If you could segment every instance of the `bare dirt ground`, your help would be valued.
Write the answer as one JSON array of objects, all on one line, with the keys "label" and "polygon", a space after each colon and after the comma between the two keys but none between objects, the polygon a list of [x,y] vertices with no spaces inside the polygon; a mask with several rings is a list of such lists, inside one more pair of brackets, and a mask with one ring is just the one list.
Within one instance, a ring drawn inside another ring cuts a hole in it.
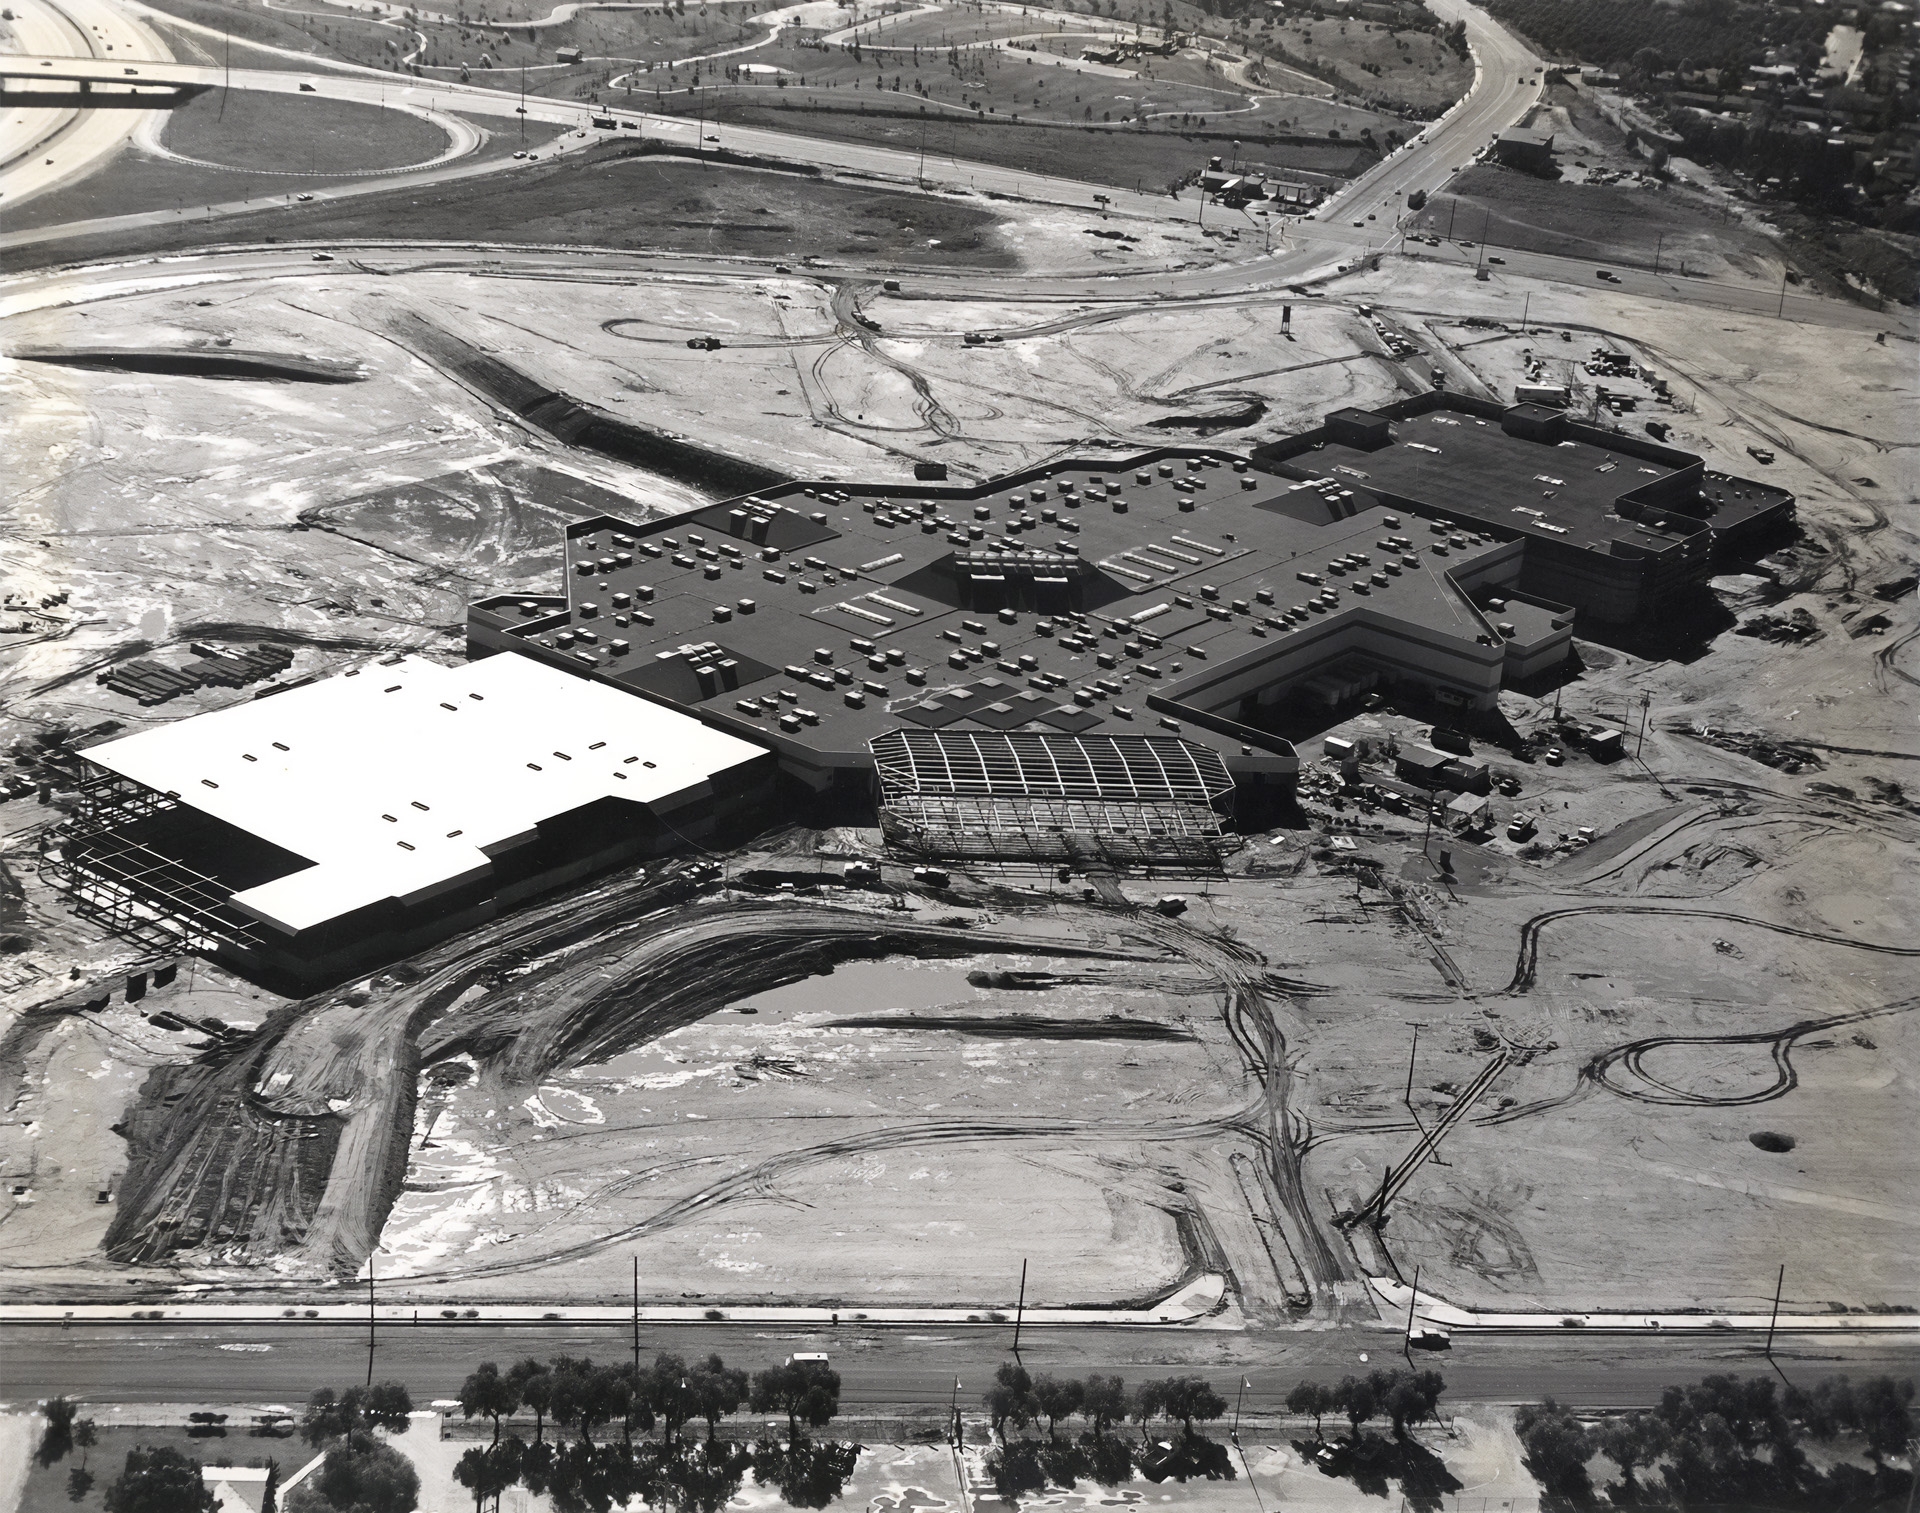
[{"label": "bare dirt ground", "polygon": [[[139,956],[68,913],[32,872],[35,802],[0,805],[22,948],[3,958],[11,1013],[107,992],[108,1008],[8,1020],[0,1257],[15,1295],[120,1295],[138,1281],[316,1293],[378,1252],[427,1301],[616,1294],[633,1248],[659,1298],[1011,1302],[1021,1256],[1035,1260],[1030,1301],[1144,1298],[1200,1266],[1233,1276],[1237,1314],[1258,1323],[1362,1317],[1361,1275],[1396,1268],[1455,1302],[1495,1307],[1752,1309],[1782,1262],[1792,1308],[1913,1306],[1915,1157],[1887,1132],[1913,1122],[1910,898],[1914,890],[1913,597],[1911,347],[1868,337],[1536,283],[1527,336],[1463,321],[1517,321],[1518,290],[1398,260],[1297,308],[1292,344],[1277,340],[1273,300],[1086,308],[773,280],[485,275],[396,254],[373,267],[102,289],[82,310],[10,316],[9,347],[66,339],[154,347],[223,337],[360,364],[353,387],[224,382],[8,362],[8,583],[72,599],[4,651],[5,742],[173,717],[226,692],[145,711],[94,683],[94,669],[206,636],[291,642],[299,673],[402,647],[456,656],[463,600],[485,585],[542,581],[541,533],[606,490],[640,510],[692,503],[693,489],[563,449],[505,419],[396,341],[392,312],[419,309],[555,385],[700,440],[811,473],[898,476],[923,456],[996,471],[1096,439],[1139,446],[1206,402],[1267,407],[1219,439],[1230,446],[1396,390],[1355,303],[1424,334],[1463,383],[1507,394],[1529,345],[1562,366],[1596,343],[1625,348],[1674,380],[1676,440],[1738,474],[1762,445],[1799,501],[1804,539],[1717,589],[1718,608],[1647,638],[1583,639],[1563,713],[1648,730],[1639,762],[1511,765],[1547,850],[1456,845],[1450,879],[1427,861],[1410,821],[1332,807],[1309,781],[1305,827],[1255,839],[1178,923],[973,884],[896,914],[876,895],[710,899],[650,917],[630,878],[519,916],[375,981],[293,1006],[203,969],[129,1007],[114,978]],[[1334,1226],[1470,1078],[1504,1050],[1512,1061],[1373,1236]],[[216,1057],[151,1021],[155,1009],[257,1028]],[[745,943],[772,953],[729,994],[684,964]],[[1556,689],[1505,696],[1501,711],[1521,736],[1550,729]],[[966,972],[1019,963],[1062,979],[1039,991],[975,987]],[[1816,633],[1784,646],[1734,627],[1799,610]],[[1343,728],[1417,737],[1417,713],[1379,710]],[[842,855],[862,837],[802,835],[785,849]],[[1408,1021],[1425,1024],[1407,1111]]]}]

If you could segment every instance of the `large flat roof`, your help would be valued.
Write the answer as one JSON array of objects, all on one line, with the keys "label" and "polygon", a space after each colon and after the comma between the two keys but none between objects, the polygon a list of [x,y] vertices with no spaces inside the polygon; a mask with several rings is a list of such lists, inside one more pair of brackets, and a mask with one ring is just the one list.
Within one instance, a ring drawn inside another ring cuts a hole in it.
[{"label": "large flat roof", "polygon": [[1508,434],[1498,422],[1455,412],[1437,411],[1394,420],[1394,440],[1379,450],[1364,451],[1333,442],[1286,459],[1290,469],[1419,502],[1420,506],[1494,524],[1530,536],[1547,536],[1585,549],[1604,551],[1616,539],[1657,555],[1703,529],[1703,523],[1674,514],[1670,529],[1618,516],[1614,506],[1621,495],[1671,475],[1676,469],[1582,440],[1542,442]]},{"label": "large flat roof", "polygon": [[521,657],[502,656],[449,668],[413,656],[373,663],[310,685],[104,743],[84,752],[87,760],[306,859],[313,865],[233,895],[235,906],[288,932],[302,931],[387,899],[412,903],[491,872],[491,854],[530,836],[541,823],[607,797],[663,809],[698,797],[714,776],[764,756],[763,750],[654,703]]},{"label": "large flat roof", "polygon": [[[569,659],[598,677],[675,703],[782,750],[811,751],[832,765],[864,760],[869,741],[898,725],[1156,734],[1166,722],[1145,705],[1149,693],[1173,699],[1251,653],[1279,658],[1306,635],[1349,615],[1393,622],[1430,639],[1471,647],[1492,630],[1451,576],[1505,545],[1466,531],[1435,540],[1423,521],[1402,547],[1388,543],[1404,526],[1384,508],[1359,508],[1344,478],[1320,487],[1235,468],[1231,454],[1172,449],[1103,465],[1073,462],[969,489],[800,484],[642,524],[605,519],[569,527],[563,603],[503,596],[476,607],[535,655]],[[941,565],[959,556],[1000,552],[1015,573],[1021,559],[1042,553],[1056,571],[1088,574],[1087,615],[960,608],[942,586]],[[680,668],[689,651],[727,670],[706,684]],[[1182,734],[1217,750],[1238,752],[1238,740],[1189,726]],[[1313,510],[1289,508],[1303,494]]]}]

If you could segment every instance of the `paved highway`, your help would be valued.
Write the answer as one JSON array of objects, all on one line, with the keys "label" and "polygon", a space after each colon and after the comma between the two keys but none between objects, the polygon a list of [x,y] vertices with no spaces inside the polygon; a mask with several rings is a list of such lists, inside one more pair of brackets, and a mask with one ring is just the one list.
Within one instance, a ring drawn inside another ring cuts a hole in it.
[{"label": "paved highway", "polygon": [[[100,1402],[301,1401],[315,1386],[363,1380],[367,1362],[365,1326],[311,1325],[192,1328],[155,1325],[101,1327],[7,1326],[0,1329],[0,1395],[17,1402],[66,1391]],[[1024,1330],[1021,1357],[1029,1369],[1071,1374],[1108,1370],[1135,1379],[1182,1370],[1199,1371],[1229,1391],[1249,1377],[1248,1408],[1270,1412],[1300,1378],[1332,1378],[1402,1361],[1396,1331],[1235,1331],[1083,1328]],[[1650,1404],[1665,1385],[1718,1372],[1765,1373],[1769,1368],[1757,1341],[1532,1337],[1458,1340],[1451,1353],[1415,1359],[1439,1366],[1458,1401],[1524,1401],[1550,1394],[1583,1406]],[[1011,1328],[807,1332],[724,1325],[652,1326],[641,1328],[642,1352],[673,1351],[689,1357],[715,1350],[738,1365],[770,1364],[794,1350],[827,1350],[845,1378],[844,1404],[851,1410],[927,1406],[948,1402],[956,1374],[975,1402],[996,1365],[1011,1355]],[[632,1348],[626,1326],[509,1328],[434,1322],[379,1329],[374,1371],[406,1382],[418,1402],[450,1398],[474,1363],[569,1353],[619,1360]],[[1920,1339],[1897,1341],[1781,1342],[1774,1357],[1790,1380],[1806,1382],[1827,1374],[1920,1373]]]},{"label": "paved highway", "polygon": [[[916,271],[915,283],[958,298],[1162,299],[1233,295],[1305,282],[1372,255],[1405,254],[1394,227],[1415,189],[1432,194],[1540,97],[1541,63],[1523,44],[1464,0],[1436,0],[1443,18],[1464,20],[1479,68],[1473,89],[1449,114],[1320,209],[1315,219],[1282,225],[1270,254],[1252,255],[1253,219],[1238,216],[1248,255],[1203,268],[1116,276],[1047,276]],[[1490,269],[1492,290],[1507,286],[1520,306],[1523,280],[1543,279],[1580,285],[1594,301],[1634,296],[1869,331],[1907,324],[1904,314],[1890,317],[1839,301],[1751,285],[1621,269],[1615,286],[1600,283],[1589,260],[1503,250],[1504,264]],[[235,70],[234,87],[297,95],[307,79],[328,96],[443,113],[450,109],[517,122],[520,98],[496,90],[412,81],[373,69],[337,65],[330,71]],[[1117,215],[1185,220],[1200,211],[1197,202],[1097,188],[1084,182],[965,162],[940,165],[928,182],[1092,210],[1094,193],[1107,193]],[[915,153],[731,125],[704,133],[730,149],[812,164],[836,175],[913,182],[921,166]],[[318,199],[333,200],[512,170],[512,160],[479,161],[450,152],[432,165],[321,190]],[[175,222],[179,211],[160,211],[0,235],[0,247]],[[530,98],[529,116],[571,128],[556,147],[575,150],[606,134],[588,124],[604,107]],[[722,276],[759,275],[761,266],[728,260],[595,254],[633,272],[701,272]],[[261,258],[190,260],[233,276],[271,276],[308,261],[308,252],[283,251]],[[618,119],[639,122],[634,134],[704,148],[696,122],[616,109]],[[211,84],[225,76],[218,69],[169,64],[164,76]],[[1480,255],[1452,246],[1416,249],[1419,256],[1463,265]],[[551,254],[487,248],[489,262],[546,263]],[[215,203],[202,213],[215,217],[257,211],[258,200]],[[119,66],[96,61],[101,77],[124,78]]]},{"label": "paved highway", "polygon": [[[137,110],[56,110],[13,108],[0,117],[0,204],[11,204],[86,174],[117,153],[151,113]],[[155,33],[111,0],[20,0],[13,6],[15,36],[21,47],[63,65],[82,59],[90,64],[86,71],[114,83],[124,82],[126,65],[166,61],[171,55]],[[9,66],[18,67],[24,60],[7,59]]]},{"label": "paved highway", "polygon": [[[1441,15],[1465,20],[1480,65],[1473,90],[1446,117],[1426,128],[1414,143],[1342,192],[1338,215],[1358,219],[1387,212],[1383,235],[1409,190],[1436,187],[1538,98],[1539,60],[1508,33],[1464,0],[1438,0]],[[166,79],[285,94],[312,92],[368,104],[425,103],[517,123],[522,106],[519,95],[472,85],[419,81],[366,67],[318,61],[302,53],[254,45],[308,70],[300,75],[281,70],[237,69],[171,64],[162,71]],[[1185,218],[1187,206],[1167,198],[979,163],[949,163],[929,177],[945,185],[1093,209],[1095,193],[1104,195],[1115,213]],[[832,171],[914,181],[922,165],[917,153],[756,128],[710,126],[705,137],[729,149],[808,163]],[[526,103],[528,118],[591,131],[591,118],[609,113],[642,123],[638,132],[701,147],[699,125],[677,117],[530,96]],[[47,56],[66,72],[83,72],[118,83],[126,78],[118,58],[62,45]],[[449,164],[401,179],[385,177],[327,190],[325,198],[337,198],[456,176],[460,165]],[[58,0],[62,5],[95,7],[130,16],[161,14],[134,0]],[[169,23],[216,41],[223,36],[217,29],[168,17]],[[0,191],[16,199],[28,190],[0,173]],[[90,223],[89,228],[152,223],[151,216]],[[37,55],[8,60],[9,66],[30,71],[44,60]],[[31,232],[0,239],[0,244],[40,239],[56,233]],[[238,202],[212,208],[214,214],[258,208]]]}]

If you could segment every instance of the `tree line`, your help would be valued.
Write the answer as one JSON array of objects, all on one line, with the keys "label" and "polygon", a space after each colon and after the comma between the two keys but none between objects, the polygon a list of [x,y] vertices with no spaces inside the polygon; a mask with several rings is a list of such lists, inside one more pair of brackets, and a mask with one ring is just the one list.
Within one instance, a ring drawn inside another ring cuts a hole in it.
[{"label": "tree line", "polygon": [[[1601,1456],[1620,1473],[1604,1490],[1612,1504],[1676,1508],[1751,1507],[1817,1510],[1900,1507],[1913,1495],[1913,1472],[1886,1464],[1906,1449],[1913,1432],[1913,1382],[1880,1375],[1855,1384],[1843,1376],[1780,1392],[1775,1378],[1714,1375],[1694,1385],[1668,1387],[1654,1410],[1599,1416],[1581,1416],[1551,1399],[1519,1409],[1515,1427],[1526,1453],[1525,1465],[1549,1494],[1581,1507],[1597,1501],[1590,1464]],[[1844,1433],[1861,1437],[1869,1467],[1838,1461],[1823,1468],[1809,1460],[1803,1440],[1829,1446]]]},{"label": "tree line", "polygon": [[[754,1373],[728,1367],[717,1353],[690,1363],[678,1354],[662,1353],[646,1364],[596,1365],[590,1358],[561,1356],[548,1363],[529,1357],[502,1371],[495,1362],[483,1363],[463,1381],[458,1397],[464,1418],[491,1421],[491,1441],[464,1451],[453,1474],[475,1499],[476,1513],[515,1484],[551,1498],[560,1513],[596,1513],[634,1499],[700,1513],[717,1513],[738,1490],[749,1471],[795,1506],[822,1507],[837,1494],[858,1456],[858,1447],[810,1444],[805,1431],[826,1427],[838,1413],[841,1377],[823,1362],[794,1360]],[[718,1440],[719,1421],[744,1407],[757,1414],[782,1413],[788,1421],[788,1441],[738,1444]],[[525,1409],[535,1417],[532,1443],[506,1431],[506,1422]],[[704,1441],[682,1432],[697,1420],[707,1424]],[[353,1504],[341,1504],[334,1513],[359,1513]],[[659,1428],[659,1441],[635,1440]],[[549,1421],[557,1431],[554,1443],[546,1439]]]}]

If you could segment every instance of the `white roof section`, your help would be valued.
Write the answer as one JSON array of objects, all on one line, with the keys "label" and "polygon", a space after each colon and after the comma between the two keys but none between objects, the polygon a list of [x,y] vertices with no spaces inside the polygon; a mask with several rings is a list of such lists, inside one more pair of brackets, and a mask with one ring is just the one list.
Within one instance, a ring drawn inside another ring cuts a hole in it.
[{"label": "white roof section", "polygon": [[641,697],[508,653],[451,668],[413,657],[369,665],[311,684],[87,749],[87,760],[310,860],[313,866],[233,896],[234,905],[288,932],[300,932],[388,898],[411,904],[491,871],[490,854],[529,836],[540,823],[609,796],[663,809],[705,795],[712,777],[767,755],[764,750]]}]

